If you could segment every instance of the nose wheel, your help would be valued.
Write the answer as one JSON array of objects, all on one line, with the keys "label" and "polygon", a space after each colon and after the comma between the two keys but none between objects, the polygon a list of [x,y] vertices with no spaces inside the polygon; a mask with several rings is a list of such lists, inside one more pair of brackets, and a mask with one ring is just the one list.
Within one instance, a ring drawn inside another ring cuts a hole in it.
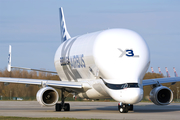
[{"label": "nose wheel", "polygon": [[124,104],[121,102],[119,103],[118,104],[118,109],[120,113],[128,113],[128,111],[133,111],[133,105],[131,104]]}]

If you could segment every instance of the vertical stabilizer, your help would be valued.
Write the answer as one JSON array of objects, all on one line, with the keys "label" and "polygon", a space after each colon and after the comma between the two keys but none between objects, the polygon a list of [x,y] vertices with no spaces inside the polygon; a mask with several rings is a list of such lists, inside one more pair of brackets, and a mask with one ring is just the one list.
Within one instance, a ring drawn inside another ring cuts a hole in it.
[{"label": "vertical stabilizer", "polygon": [[170,75],[168,71],[167,67],[165,67],[167,75],[167,77],[170,77]]},{"label": "vertical stabilizer", "polygon": [[11,45],[9,45],[9,48],[8,61],[7,69],[10,73],[11,69]]},{"label": "vertical stabilizer", "polygon": [[71,38],[67,30],[64,16],[63,10],[62,6],[60,9],[59,7],[60,20],[60,24],[61,38],[61,43],[67,40],[67,39]]}]

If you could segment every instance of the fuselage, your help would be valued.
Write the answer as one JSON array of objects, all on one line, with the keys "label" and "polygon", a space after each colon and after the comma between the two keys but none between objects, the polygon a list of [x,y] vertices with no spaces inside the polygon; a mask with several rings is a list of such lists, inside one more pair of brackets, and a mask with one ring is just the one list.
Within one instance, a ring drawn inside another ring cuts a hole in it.
[{"label": "fuselage", "polygon": [[[64,42],[60,45],[56,52],[54,61],[55,67],[62,81],[68,81],[85,82],[89,84],[92,88],[85,92],[86,93],[80,92],[77,94],[81,97],[94,98],[100,98],[111,97],[117,101],[121,101],[127,103],[135,103],[139,102],[142,98],[143,94],[142,80],[149,66],[150,62],[150,55],[148,47],[146,43],[141,36],[134,32],[130,30],[124,29],[109,29],[101,31],[71,38]],[[125,94],[132,93],[132,95],[128,96]],[[112,85],[117,85],[117,88],[116,88]],[[130,99],[133,98],[134,100]]]}]

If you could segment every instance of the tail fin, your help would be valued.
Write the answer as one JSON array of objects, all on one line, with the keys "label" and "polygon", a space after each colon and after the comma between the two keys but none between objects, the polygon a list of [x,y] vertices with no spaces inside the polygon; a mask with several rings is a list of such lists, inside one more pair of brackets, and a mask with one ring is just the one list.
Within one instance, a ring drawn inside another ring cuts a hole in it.
[{"label": "tail fin", "polygon": [[67,39],[71,38],[67,30],[64,16],[63,10],[62,6],[60,9],[59,7],[60,20],[60,24],[61,38],[61,43],[67,40]]},{"label": "tail fin", "polygon": [[7,69],[10,73],[11,69],[11,45],[9,45],[9,49],[8,62]]}]

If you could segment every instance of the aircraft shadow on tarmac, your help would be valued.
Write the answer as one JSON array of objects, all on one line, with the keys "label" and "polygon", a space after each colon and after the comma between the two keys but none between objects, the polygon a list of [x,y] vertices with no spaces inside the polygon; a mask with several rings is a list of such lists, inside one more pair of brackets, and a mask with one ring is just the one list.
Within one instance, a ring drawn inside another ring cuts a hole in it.
[{"label": "aircraft shadow on tarmac", "polygon": [[[180,105],[169,105],[165,106],[149,105],[135,105],[134,107],[134,111],[131,112],[138,113],[150,113],[157,112],[155,113],[160,112],[167,112],[180,111]],[[103,111],[102,112],[106,111],[110,111],[115,112],[113,111],[118,111],[118,107],[116,106],[106,106],[104,107],[99,107],[90,109],[86,108],[88,109],[74,109],[71,111],[94,111],[98,110],[99,112]]]},{"label": "aircraft shadow on tarmac", "polygon": [[[178,103],[173,103],[169,105],[165,106],[159,106],[149,103],[145,104],[144,103],[140,104],[134,105],[134,111],[130,111],[128,112],[135,113],[148,113],[167,112],[180,111],[180,104]],[[68,112],[79,112],[83,111],[100,112],[100,113],[107,112],[118,112],[118,107],[115,105],[105,105],[101,104],[93,105],[94,104],[87,105],[89,104],[83,105],[80,104],[76,105],[77,104],[73,105],[72,104],[71,111]],[[43,107],[36,106],[32,107],[22,107],[21,105],[19,106],[8,107],[6,106],[0,106],[0,110],[17,110],[34,111],[51,111],[51,112],[55,111],[54,107],[47,108]],[[67,111],[62,111],[65,112]]]},{"label": "aircraft shadow on tarmac", "polygon": [[134,108],[134,112],[138,113],[136,112],[141,113],[150,113],[157,112],[155,113],[160,112],[169,112],[173,111],[171,112],[176,111],[180,111],[180,105],[167,105],[163,106],[153,105],[145,105],[143,106],[135,106]]}]

